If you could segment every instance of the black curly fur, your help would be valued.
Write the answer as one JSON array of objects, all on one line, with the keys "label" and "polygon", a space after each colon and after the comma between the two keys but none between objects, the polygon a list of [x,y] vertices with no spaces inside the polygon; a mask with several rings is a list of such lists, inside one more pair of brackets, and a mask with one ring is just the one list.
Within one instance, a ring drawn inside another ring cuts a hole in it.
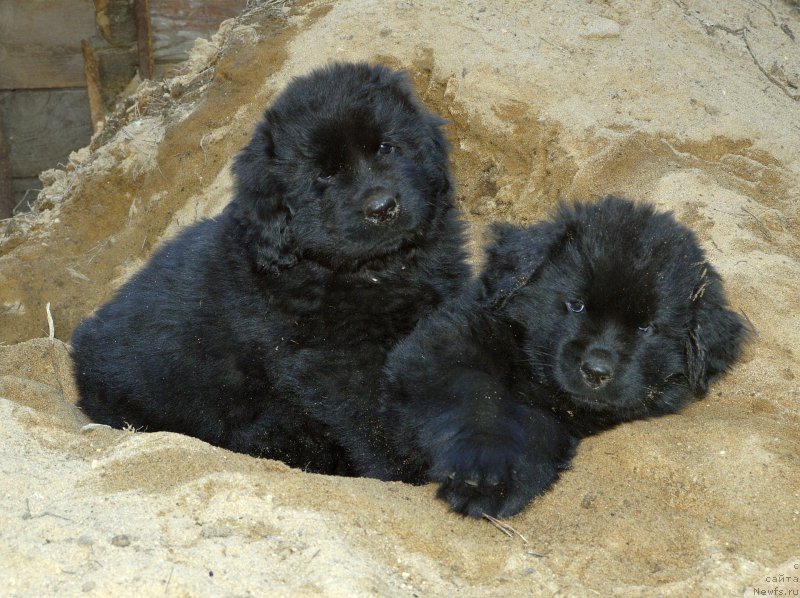
[{"label": "black curly fur", "polygon": [[[455,294],[468,276],[463,246],[463,225],[453,205],[446,142],[440,130],[443,120],[423,109],[404,73],[365,64],[335,64],[293,81],[267,111],[252,138],[235,160],[236,196],[219,217],[197,223],[157,251],[148,265],[119,290],[114,298],[74,330],[72,344],[81,408],[98,423],[188,434],[233,450],[276,459],[309,471],[386,477],[384,441],[376,421],[381,373],[388,350],[445,297]],[[377,194],[393,198],[398,208],[382,222],[365,217],[365,203]]]},{"label": "black curly fur", "polygon": [[746,331],[740,318],[728,308],[720,278],[705,257],[693,234],[668,214],[610,196],[599,202],[562,206],[552,220],[528,227],[496,225],[480,284],[423,320],[409,337],[399,343],[388,358],[385,417],[394,433],[397,476],[410,481],[439,481],[439,496],[458,512],[478,517],[484,514],[512,516],[555,482],[582,437],[630,420],[674,413],[690,400],[704,396],[711,377],[728,369],[738,356]]}]

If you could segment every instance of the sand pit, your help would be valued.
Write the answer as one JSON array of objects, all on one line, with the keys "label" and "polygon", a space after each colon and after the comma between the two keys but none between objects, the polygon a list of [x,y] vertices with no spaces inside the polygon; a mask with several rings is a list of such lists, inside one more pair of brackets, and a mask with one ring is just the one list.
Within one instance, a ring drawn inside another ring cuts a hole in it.
[{"label": "sand pit", "polygon": [[[76,153],[64,170],[45,173],[48,186],[32,214],[0,223],[0,587],[11,596],[135,594],[177,596],[231,595],[438,596],[752,595],[777,588],[788,596],[800,593],[800,318],[796,305],[800,278],[800,7],[792,1],[492,2],[320,0],[287,4],[272,1],[223,26],[211,42],[198,43],[189,65],[164,83],[147,83],[129,98],[89,147]],[[194,220],[217,213],[231,197],[230,159],[247,139],[263,108],[291,77],[334,59],[366,59],[408,69],[426,105],[448,119],[459,203],[470,220],[475,249],[485,224],[493,220],[537,221],[561,198],[589,198],[612,192],[655,203],[694,228],[727,284],[732,304],[750,320],[756,332],[736,370],[713,386],[708,397],[677,416],[628,424],[585,441],[564,479],[510,523],[519,534],[506,535],[490,524],[449,514],[432,487],[312,475],[269,461],[241,456],[174,433],[147,434],[94,427],[76,410],[67,344],[71,330],[147,259],[159,242]],[[45,304],[50,303],[56,338],[48,337]]]}]

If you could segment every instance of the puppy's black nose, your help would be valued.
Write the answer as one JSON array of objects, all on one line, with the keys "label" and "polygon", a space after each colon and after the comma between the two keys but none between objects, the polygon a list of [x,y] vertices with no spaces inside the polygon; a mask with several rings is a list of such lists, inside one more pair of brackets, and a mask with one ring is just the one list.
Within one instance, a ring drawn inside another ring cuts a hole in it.
[{"label": "puppy's black nose", "polygon": [[385,190],[370,194],[364,205],[363,211],[367,219],[373,223],[382,224],[390,222],[396,218],[399,211],[399,206],[394,195]]},{"label": "puppy's black nose", "polygon": [[587,384],[591,387],[596,389],[600,387],[610,380],[613,375],[613,365],[611,356],[607,351],[601,350],[593,350],[586,355],[580,366],[582,376]]}]

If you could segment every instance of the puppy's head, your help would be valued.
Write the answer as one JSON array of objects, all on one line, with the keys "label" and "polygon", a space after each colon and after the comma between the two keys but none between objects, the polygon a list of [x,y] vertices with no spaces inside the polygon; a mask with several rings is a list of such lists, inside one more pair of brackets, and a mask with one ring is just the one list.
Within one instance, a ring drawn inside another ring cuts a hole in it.
[{"label": "puppy's head", "polygon": [[[498,305],[523,325],[525,350],[538,380],[578,407],[626,419],[674,411],[691,397],[704,395],[711,375],[725,371],[738,355],[745,331],[739,317],[728,309],[719,276],[708,263],[693,234],[668,214],[657,214],[651,208],[613,197],[596,203],[563,206],[553,221],[502,236],[492,251],[484,280],[488,297],[500,298]],[[516,271],[511,264],[523,264]]]},{"label": "puppy's head", "polygon": [[238,185],[237,199],[232,204],[261,269],[277,272],[293,265],[298,259],[309,258],[332,268],[353,268],[384,259],[404,249],[424,243],[428,232],[452,205],[446,141],[440,130],[443,120],[426,111],[415,96],[405,74],[366,64],[334,64],[294,80],[269,108],[251,140],[237,158],[234,169]]}]

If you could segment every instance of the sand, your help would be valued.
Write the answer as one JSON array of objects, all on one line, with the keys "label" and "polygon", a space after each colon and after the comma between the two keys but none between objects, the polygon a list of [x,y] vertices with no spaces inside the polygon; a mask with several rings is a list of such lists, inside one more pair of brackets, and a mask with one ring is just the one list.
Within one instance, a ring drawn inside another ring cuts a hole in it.
[{"label": "sand", "polygon": [[[144,83],[98,135],[62,169],[42,174],[48,185],[33,213],[0,223],[0,592],[12,596],[122,594],[180,596],[310,595],[353,596],[622,596],[754,595],[777,589],[787,596],[800,594],[800,311],[800,6],[791,1],[545,1],[320,0],[287,4],[271,1],[224,25],[212,41],[199,42],[189,63],[164,83]],[[736,370],[714,384],[708,397],[675,416],[628,424],[587,440],[560,483],[508,523],[518,532],[507,535],[489,523],[452,515],[435,497],[435,487],[311,475],[275,462],[238,455],[177,434],[111,430],[91,425],[76,408],[68,344],[71,329],[144,263],[157,244],[196,219],[216,214],[231,197],[230,159],[246,141],[262,110],[291,77],[334,60],[368,59],[408,69],[426,105],[448,119],[459,203],[470,221],[474,254],[478,257],[483,226],[494,219],[530,223],[545,216],[558,198],[593,198],[610,192],[657,204],[694,229],[726,282],[733,306],[749,319],[756,332]],[[56,335],[50,339],[45,304],[50,303]]]}]

